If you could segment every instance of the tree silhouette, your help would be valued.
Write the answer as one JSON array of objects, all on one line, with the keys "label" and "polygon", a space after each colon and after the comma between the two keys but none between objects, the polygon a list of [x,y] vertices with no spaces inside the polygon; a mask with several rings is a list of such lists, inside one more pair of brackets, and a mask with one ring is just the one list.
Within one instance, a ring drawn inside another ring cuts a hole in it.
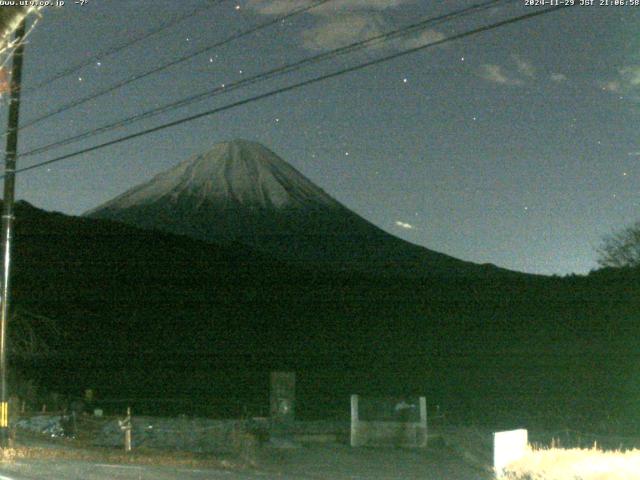
[{"label": "tree silhouette", "polygon": [[640,266],[640,220],[632,225],[623,229],[604,238],[601,246],[597,249],[598,257],[598,264],[603,267],[613,267],[617,268],[630,267],[636,267]]}]

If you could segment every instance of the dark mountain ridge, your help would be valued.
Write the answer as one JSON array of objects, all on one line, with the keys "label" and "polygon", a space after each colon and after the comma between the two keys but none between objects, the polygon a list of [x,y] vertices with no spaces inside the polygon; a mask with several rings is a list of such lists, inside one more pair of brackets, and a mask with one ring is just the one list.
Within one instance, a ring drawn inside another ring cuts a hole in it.
[{"label": "dark mountain ridge", "polygon": [[[300,414],[325,416],[343,409],[350,392],[376,395],[422,393],[451,412],[496,418],[499,412],[589,412],[599,415],[633,400],[627,391],[634,372],[640,305],[639,281],[606,273],[566,279],[530,276],[429,276],[421,278],[371,276],[363,272],[316,270],[300,263],[287,264],[239,245],[218,245],[114,222],[44,212],[22,202],[17,206],[14,269],[14,305],[57,320],[61,334],[49,339],[53,355],[15,360],[22,370],[53,390],[78,395],[86,388],[94,388],[102,398],[184,398],[201,413],[220,415],[225,411],[220,402],[265,403],[267,373],[273,369],[290,369],[299,373]],[[217,411],[206,410],[215,403]]]}]

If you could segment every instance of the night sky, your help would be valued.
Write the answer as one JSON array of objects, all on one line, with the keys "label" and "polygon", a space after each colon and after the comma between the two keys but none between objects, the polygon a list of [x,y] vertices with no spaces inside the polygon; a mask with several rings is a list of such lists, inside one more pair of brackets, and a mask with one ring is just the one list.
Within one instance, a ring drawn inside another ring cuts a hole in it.
[{"label": "night sky", "polygon": [[[567,8],[421,51],[374,66],[21,174],[17,181],[18,196],[43,209],[79,215],[190,156],[206,151],[216,142],[237,138],[256,140],[270,148],[346,206],[395,236],[459,258],[529,272],[552,274],[585,273],[596,267],[596,251],[602,236],[639,219],[640,137],[640,6],[593,6]],[[21,121],[25,123],[54,109],[308,4],[312,0],[244,0],[216,2],[204,0],[90,0],[83,6],[68,0],[63,8],[46,8],[26,44]],[[336,0],[136,82],[21,131],[19,150],[24,152],[182,98],[328,50],[477,3],[466,1],[374,0]],[[306,79],[539,9],[520,0],[420,31],[271,80],[214,97],[47,153],[17,160],[21,167]],[[115,55],[100,58],[96,56],[209,3],[212,7]],[[67,77],[33,88],[56,73],[93,57],[91,64]]]}]

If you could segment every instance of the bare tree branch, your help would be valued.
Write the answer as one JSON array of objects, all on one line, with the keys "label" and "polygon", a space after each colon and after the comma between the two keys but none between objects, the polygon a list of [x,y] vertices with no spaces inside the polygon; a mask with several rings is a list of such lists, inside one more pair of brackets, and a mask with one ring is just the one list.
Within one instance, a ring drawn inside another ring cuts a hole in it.
[{"label": "bare tree branch", "polygon": [[598,257],[597,261],[600,266],[605,267],[623,268],[624,267],[636,267],[640,266],[640,221],[611,235],[605,237],[602,244],[597,250]]},{"label": "bare tree branch", "polygon": [[45,338],[53,338],[59,336],[60,332],[56,321],[43,315],[36,314],[28,311],[23,308],[18,308],[11,317],[10,322],[11,327],[9,331],[10,336],[9,341],[9,352],[14,356],[22,358],[32,358],[36,356],[41,356],[53,353],[51,347]]}]

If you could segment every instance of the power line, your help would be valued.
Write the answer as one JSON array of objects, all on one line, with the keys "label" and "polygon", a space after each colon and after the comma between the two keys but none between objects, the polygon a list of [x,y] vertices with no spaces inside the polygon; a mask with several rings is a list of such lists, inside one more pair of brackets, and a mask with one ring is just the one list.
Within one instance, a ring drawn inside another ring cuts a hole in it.
[{"label": "power line", "polygon": [[433,42],[429,44],[408,49],[373,60],[300,82],[261,94],[201,113],[193,115],[125,136],[67,154],[26,167],[17,169],[15,173],[21,173],[55,163],[110,146],[121,143],[201,118],[212,115],[264,99],[323,81],[341,76],[345,74],[357,71],[423,50],[447,43],[456,40],[484,32],[563,9],[569,5],[562,5],[522,15],[450,36]]},{"label": "power line", "polygon": [[207,10],[217,6],[227,0],[208,0],[208,4],[172,20],[164,23],[153,29],[129,41],[105,50],[81,62],[67,68],[57,73],[35,85],[22,90],[25,93],[47,86],[53,82],[70,75],[95,62],[116,54],[151,37],[171,28]]},{"label": "power line", "polygon": [[19,129],[25,129],[53,116],[57,115],[111,92],[137,81],[179,64],[211,50],[217,48],[283,21],[287,19],[305,12],[333,0],[318,0],[310,5],[293,10],[286,14],[230,36],[225,39],[174,60],[133,76],[92,94],[71,102],[32,120],[22,125]]},{"label": "power line", "polygon": [[74,143],[80,140],[113,130],[159,114],[192,104],[205,99],[274,78],[299,70],[308,65],[353,52],[393,38],[406,35],[437,24],[494,7],[500,3],[516,1],[514,0],[490,0],[450,13],[426,19],[392,31],[376,35],[360,41],[326,52],[321,53],[247,78],[190,96],[115,122],[83,132],[74,136],[39,147],[19,155],[21,158],[43,153],[58,147]]}]

